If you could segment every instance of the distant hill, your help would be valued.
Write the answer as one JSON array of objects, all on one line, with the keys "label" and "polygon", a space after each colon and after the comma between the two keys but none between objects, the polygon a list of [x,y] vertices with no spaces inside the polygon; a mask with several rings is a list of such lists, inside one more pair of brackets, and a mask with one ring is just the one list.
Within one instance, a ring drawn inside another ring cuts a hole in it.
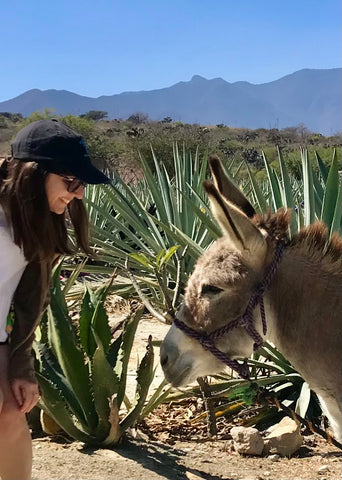
[{"label": "distant hill", "polygon": [[107,110],[109,119],[118,118],[125,119],[137,112],[146,113],[151,120],[160,120],[166,117],[171,117],[173,121],[206,125],[224,124],[232,127],[259,128],[282,128],[303,124],[312,131],[330,135],[342,131],[342,68],[325,70],[304,69],[271,82],[262,84],[253,84],[243,81],[230,83],[220,78],[208,80],[195,74],[189,82],[180,82],[166,88],[148,91],[126,92],[110,96],[101,96],[97,98],[86,97],[64,90],[30,90],[12,99],[0,103],[0,112],[20,113],[25,116],[45,108],[53,108],[57,114],[64,115],[68,114],[79,115],[92,110]]}]

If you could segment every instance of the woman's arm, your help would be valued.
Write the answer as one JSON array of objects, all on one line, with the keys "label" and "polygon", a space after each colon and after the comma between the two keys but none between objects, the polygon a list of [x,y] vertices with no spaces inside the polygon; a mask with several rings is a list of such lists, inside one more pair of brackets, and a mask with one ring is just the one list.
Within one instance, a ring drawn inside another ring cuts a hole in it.
[{"label": "woman's arm", "polygon": [[42,313],[45,309],[48,303],[49,286],[51,274],[51,266],[46,262],[41,263],[35,262],[31,262],[27,266],[21,278],[13,299],[15,319],[10,341],[10,359],[9,374],[11,379],[24,379],[30,382],[35,382],[34,367],[34,359],[32,353],[32,345],[34,338],[34,332],[39,322]]}]

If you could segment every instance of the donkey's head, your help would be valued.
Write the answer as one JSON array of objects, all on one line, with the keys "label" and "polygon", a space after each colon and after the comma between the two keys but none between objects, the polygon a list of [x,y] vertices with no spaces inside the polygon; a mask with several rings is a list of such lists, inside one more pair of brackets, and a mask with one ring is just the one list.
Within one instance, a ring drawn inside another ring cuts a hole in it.
[{"label": "donkey's head", "polygon": [[[227,178],[217,157],[210,157],[211,170],[215,184],[207,181],[203,185],[210,200],[212,213],[223,231],[223,237],[217,240],[198,260],[186,288],[184,301],[176,318],[197,332],[210,333],[240,317],[245,311],[252,294],[256,287],[262,281],[266,266],[270,263],[274,250],[274,243],[265,229],[257,226],[257,222],[251,220],[255,213],[254,209],[240,191]],[[192,382],[199,376],[216,373],[223,369],[223,364],[201,346],[199,342],[186,334],[173,324],[163,342],[161,348],[161,361],[166,379],[176,386]],[[217,342],[216,346],[232,359],[249,357],[253,350],[253,340],[241,326],[233,329]],[[260,320],[256,327],[258,331],[262,332]]]}]

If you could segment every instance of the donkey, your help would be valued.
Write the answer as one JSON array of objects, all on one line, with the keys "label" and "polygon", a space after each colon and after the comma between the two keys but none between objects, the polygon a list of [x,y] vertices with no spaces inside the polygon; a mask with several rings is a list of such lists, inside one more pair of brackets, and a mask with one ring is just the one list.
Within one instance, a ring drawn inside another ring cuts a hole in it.
[{"label": "donkey", "polygon": [[303,229],[291,239],[288,234],[290,215],[283,209],[273,214],[258,215],[239,189],[229,181],[217,157],[210,157],[210,167],[214,182],[204,181],[204,188],[209,197],[212,213],[224,233],[198,260],[188,281],[183,302],[161,346],[161,362],[166,380],[175,386],[191,383],[198,377],[218,373],[227,364],[245,378],[249,378],[245,366],[240,360],[249,357],[253,350],[259,348],[264,340],[270,341],[280,350],[318,395],[323,411],[328,418],[337,439],[342,442],[342,238],[336,233],[329,238],[328,230],[322,222],[317,222]]}]

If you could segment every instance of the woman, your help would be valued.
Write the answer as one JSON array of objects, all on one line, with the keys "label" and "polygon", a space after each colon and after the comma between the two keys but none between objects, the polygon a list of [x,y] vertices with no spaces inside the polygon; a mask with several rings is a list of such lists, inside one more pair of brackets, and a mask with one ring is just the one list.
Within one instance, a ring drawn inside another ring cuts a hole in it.
[{"label": "woman", "polygon": [[[52,265],[60,254],[73,253],[68,241],[66,222],[73,225],[78,248],[87,254],[91,253],[88,241],[88,219],[82,200],[85,184],[109,183],[110,179],[92,165],[83,137],[59,121],[50,119],[33,122],[19,131],[12,144],[12,156],[0,162],[0,475],[3,480],[10,479],[23,480],[31,478],[32,454],[31,438],[25,414],[33,408],[39,397],[38,387],[34,377],[33,358],[31,353],[34,331],[47,304],[48,289]],[[8,322],[10,307],[14,318],[13,328]]]}]

